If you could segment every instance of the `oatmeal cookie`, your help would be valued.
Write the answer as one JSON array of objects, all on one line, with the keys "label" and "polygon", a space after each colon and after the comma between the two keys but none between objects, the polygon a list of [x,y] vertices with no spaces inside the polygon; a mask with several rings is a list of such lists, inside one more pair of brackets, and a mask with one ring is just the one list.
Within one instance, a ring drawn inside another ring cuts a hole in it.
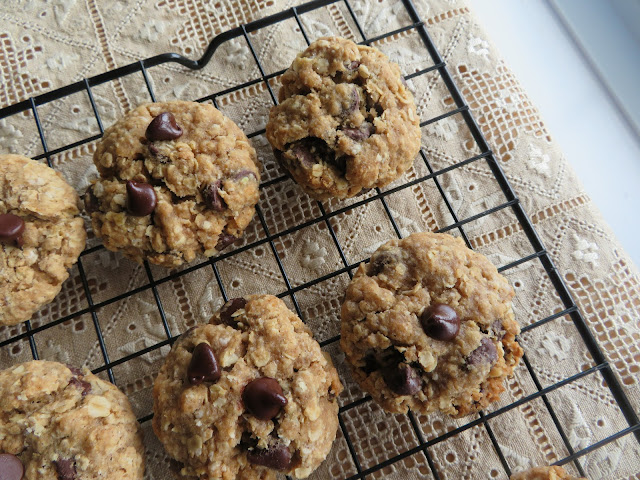
[{"label": "oatmeal cookie", "polygon": [[309,330],[281,299],[269,295],[232,299],[204,325],[197,326],[183,334],[173,347],[159,373],[154,385],[154,409],[153,428],[169,454],[181,463],[181,476],[204,479],[275,479],[277,471],[305,478],[319,465],[329,452],[337,430],[338,396],[342,389],[337,373],[328,355],[322,351]]},{"label": "oatmeal cookie", "polygon": [[143,479],[144,470],[144,452],[139,425],[124,394],[113,385],[100,379],[89,372],[51,361],[33,361],[17,365],[0,372],[0,465],[11,470],[4,470],[2,478],[21,479],[23,474],[29,480],[47,479],[72,480],[76,479],[133,480]]},{"label": "oatmeal cookie", "polygon": [[141,105],[107,129],[94,154],[94,162],[101,176],[90,186],[85,195],[85,207],[91,218],[94,232],[101,237],[106,248],[117,251],[138,262],[146,259],[155,264],[171,267],[195,260],[197,253],[212,257],[238,239],[252,219],[259,196],[259,167],[255,151],[244,133],[212,105],[181,101]]},{"label": "oatmeal cookie", "polygon": [[343,38],[330,37],[317,40],[296,58],[289,69],[283,74],[278,106],[272,108],[266,130],[266,135],[278,160],[309,195],[320,200],[332,197],[341,199],[352,197],[369,189],[387,185],[409,168],[420,148],[421,132],[414,98],[404,82],[399,67],[378,50],[367,46],[361,46]]},{"label": "oatmeal cookie", "polygon": [[85,244],[86,236],[83,219],[79,218],[78,197],[75,191],[64,179],[60,173],[53,170],[44,164],[19,155],[0,155],[0,325],[13,325],[29,319],[42,306],[52,301],[69,275],[68,270],[76,261]]},{"label": "oatmeal cookie", "polygon": [[461,240],[446,234],[416,233],[404,239],[389,241],[373,254],[369,263],[360,265],[347,289],[341,312],[341,344],[357,381],[385,410],[395,413],[405,412],[409,409],[423,413],[439,410],[456,418],[476,411],[496,400],[503,389],[503,379],[512,372],[522,355],[522,350],[514,338],[520,332],[510,304],[514,293],[507,281],[485,257],[467,248]]},{"label": "oatmeal cookie", "polygon": [[562,467],[556,466],[551,466],[549,467],[538,467],[527,470],[527,471],[514,474],[510,477],[510,480],[586,480],[588,479],[575,477],[567,473]]}]

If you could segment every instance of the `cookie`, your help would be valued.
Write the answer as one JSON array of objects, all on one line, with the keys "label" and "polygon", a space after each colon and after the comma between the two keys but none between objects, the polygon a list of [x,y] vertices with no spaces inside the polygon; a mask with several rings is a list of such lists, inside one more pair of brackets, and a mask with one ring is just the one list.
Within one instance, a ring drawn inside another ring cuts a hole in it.
[{"label": "cookie", "polygon": [[171,268],[194,260],[197,255],[214,256],[240,238],[253,216],[259,196],[259,167],[255,151],[240,128],[210,104],[181,101],[140,105],[106,130],[92,158],[101,176],[88,189],[84,198],[86,211],[91,217],[94,233],[101,238],[106,248],[117,251],[138,262],[146,261]]},{"label": "cookie", "polygon": [[0,372],[0,464],[12,469],[14,477],[3,477],[20,480],[22,470],[26,480],[50,479],[69,480],[96,478],[107,480],[125,480],[142,479],[144,472],[144,452],[139,425],[124,394],[113,385],[104,381],[87,371],[50,361],[33,361],[17,365]]},{"label": "cookie", "polygon": [[79,218],[78,197],[74,189],[63,179],[62,175],[40,162],[19,155],[0,155],[0,325],[13,325],[29,319],[42,306],[52,301],[59,292],[63,283],[69,276],[68,270],[76,261],[85,244],[86,236],[83,219]]},{"label": "cookie", "polygon": [[567,473],[562,467],[556,466],[551,466],[549,467],[536,467],[520,473],[514,474],[510,477],[510,480],[586,480],[588,479],[580,477],[575,477]]},{"label": "cookie", "polygon": [[279,162],[309,195],[321,201],[331,197],[342,199],[355,196],[375,187],[383,187],[397,178],[410,167],[420,148],[421,134],[415,101],[404,81],[399,67],[376,48],[358,45],[348,39],[327,36],[314,42],[294,60],[291,66],[282,76],[282,85],[279,91],[279,105],[272,108],[265,132]]},{"label": "cookie", "polygon": [[343,389],[329,356],[322,351],[309,330],[281,299],[268,295],[232,299],[204,325],[199,325],[184,333],[174,345],[159,373],[154,385],[153,429],[169,454],[181,464],[181,476],[204,479],[275,479],[277,473],[286,473],[304,479],[323,461],[330,449],[337,432],[338,396]]},{"label": "cookie", "polygon": [[503,379],[512,372],[522,355],[522,350],[514,338],[520,332],[510,304],[515,292],[487,258],[467,248],[462,240],[446,234],[416,233],[401,240],[392,240],[380,247],[372,256],[369,263],[360,265],[347,289],[341,312],[341,344],[357,381],[386,411],[401,414],[409,409],[423,413],[439,410],[454,417],[460,417],[476,411],[497,400],[503,388]]}]

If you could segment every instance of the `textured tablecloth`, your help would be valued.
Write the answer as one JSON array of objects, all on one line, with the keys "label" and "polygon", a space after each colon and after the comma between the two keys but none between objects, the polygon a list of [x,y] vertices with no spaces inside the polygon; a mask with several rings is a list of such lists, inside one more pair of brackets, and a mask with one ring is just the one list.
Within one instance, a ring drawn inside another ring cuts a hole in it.
[{"label": "textured tablecloth", "polygon": [[[640,369],[640,275],[601,218],[532,104],[462,0],[419,0],[416,6],[498,159],[637,412],[640,408],[638,373]],[[156,54],[173,51],[197,59],[215,34],[292,6],[295,2],[280,0],[223,1],[183,0],[11,0],[0,3],[0,107]],[[206,319],[223,302],[213,268],[207,266],[162,282],[168,271],[152,266],[153,277],[160,282],[154,291],[144,268],[101,248],[81,257],[92,303],[102,305],[92,317],[78,265],[54,302],[35,315],[30,327],[38,328],[79,311],[86,313],[37,332],[33,338],[39,357],[93,368],[149,347],[151,352],[113,367],[113,376],[141,418],[150,413],[152,381],[169,346],[151,348],[167,338],[155,297],[162,303],[171,336]],[[426,449],[441,478],[507,478],[488,432],[492,433],[512,471],[555,462],[570,454],[547,407],[552,407],[571,447],[578,451],[628,426],[598,372],[509,410],[489,421],[490,430],[480,423]],[[261,76],[243,38],[224,43],[204,70],[192,72],[173,63],[148,70],[158,100],[199,98]],[[551,385],[595,364],[568,316],[563,316],[521,334],[521,342],[541,388]],[[419,444],[408,417],[385,414],[370,401],[344,412],[342,417],[363,471]],[[300,231],[276,237],[273,243],[293,288],[344,267],[325,222],[316,222]],[[261,292],[277,294],[287,289],[268,242],[216,264],[229,297]],[[379,200],[332,217],[330,222],[350,264],[367,258],[376,247],[396,235]],[[508,207],[464,225],[472,245],[500,267],[534,252]],[[467,218],[506,201],[484,160],[437,177],[459,218]],[[49,150],[101,133],[85,92],[37,108]],[[446,227],[452,220],[432,179],[386,197],[402,234]],[[538,259],[505,271],[516,291],[515,308],[520,325],[526,326],[564,309]],[[339,303],[349,276],[342,274],[295,293],[303,316],[321,342],[339,333]],[[277,233],[319,216],[320,208],[287,179],[262,190],[260,205],[270,234]],[[423,127],[423,150],[435,169],[451,166],[478,153],[461,115],[455,115]],[[590,479],[640,478],[640,448],[631,434],[580,458]],[[286,67],[306,44],[293,19],[249,35],[267,74]],[[138,103],[151,100],[140,72],[91,89],[104,126]],[[218,98],[219,107],[248,133],[264,128],[271,100],[264,83]],[[411,23],[400,2],[354,0],[350,1],[369,38]],[[36,157],[43,148],[31,113],[0,121],[0,149]],[[409,74],[433,64],[415,31],[408,31],[375,43]],[[312,38],[330,34],[361,40],[343,2],[301,17]],[[456,108],[438,74],[433,72],[410,81],[423,120]],[[94,141],[52,156],[51,161],[80,192],[97,173],[91,163]],[[343,434],[339,433],[329,458],[312,478],[344,478],[357,473]],[[373,478],[432,478],[425,454],[420,451],[371,474]],[[508,381],[501,401],[490,412],[537,391],[536,383],[523,364]],[[169,464],[147,421],[144,425],[149,478],[169,478]],[[420,434],[428,441],[477,417],[454,420],[439,415],[417,416]],[[336,342],[327,346],[345,383],[342,405],[364,396],[352,380]],[[29,342],[25,339],[7,344],[0,352],[1,367],[33,358]],[[263,134],[252,138],[263,165],[263,180],[281,177]],[[429,173],[421,159],[396,185]],[[264,238],[264,231],[257,218],[247,232],[246,243]],[[0,342],[26,331],[24,325],[0,328]],[[346,204],[326,201],[324,208],[330,212]],[[96,322],[104,336],[104,352],[96,336]],[[100,244],[91,237],[89,247]]]}]

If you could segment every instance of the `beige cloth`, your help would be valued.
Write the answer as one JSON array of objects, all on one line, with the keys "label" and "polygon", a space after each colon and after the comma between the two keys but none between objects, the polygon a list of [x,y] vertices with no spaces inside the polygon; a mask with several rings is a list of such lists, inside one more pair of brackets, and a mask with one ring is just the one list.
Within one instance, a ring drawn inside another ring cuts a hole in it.
[{"label": "beige cloth", "polygon": [[[640,407],[638,373],[640,369],[639,274],[593,206],[538,114],[462,0],[418,0],[417,7],[450,70],[591,329],[611,363],[637,412]],[[118,0],[14,0],[0,3],[0,106],[160,53],[173,51],[197,59],[214,34],[292,6],[292,1]],[[115,361],[167,339],[153,293],[159,295],[172,336],[207,318],[222,302],[213,267],[208,265],[164,282],[165,269],[150,268],[158,285],[154,293],[144,268],[102,249],[81,257],[93,303],[101,305],[93,319],[77,265],[55,301],[33,317],[32,329],[82,310],[84,314],[35,334],[34,342],[40,357],[99,369],[106,361],[97,339],[94,321],[100,325],[109,359]],[[597,372],[546,395],[574,450],[582,449],[628,426]],[[569,454],[541,397],[512,409],[488,422],[512,471],[557,461]],[[173,63],[148,70],[158,100],[199,98],[260,77],[243,37],[222,44],[207,67],[195,73]],[[568,315],[521,334],[521,344],[543,388],[594,365]],[[342,414],[363,471],[419,444],[408,417],[388,415],[369,401]],[[480,424],[427,449],[441,478],[507,478],[484,425]],[[295,233],[276,237],[273,244],[294,287],[344,267],[324,221]],[[252,293],[281,293],[287,288],[268,242],[216,264],[229,297]],[[350,264],[367,258],[378,245],[395,235],[380,200],[333,217],[330,222]],[[464,226],[472,245],[500,267],[533,252],[512,211],[508,207]],[[459,218],[467,218],[506,201],[483,159],[437,177]],[[446,227],[452,220],[432,179],[385,198],[402,234]],[[85,92],[38,107],[48,146],[52,150],[100,132]],[[538,259],[505,272],[517,292],[514,308],[523,327],[563,309]],[[270,235],[318,217],[319,207],[287,179],[263,190],[260,204]],[[339,302],[349,276],[342,274],[295,294],[303,316],[321,342],[339,331]],[[424,127],[423,150],[435,170],[451,166],[478,153],[460,114]],[[633,435],[627,435],[579,459],[590,479],[626,479],[640,471],[640,449]],[[152,381],[167,350],[166,346],[112,368],[117,385],[128,395],[139,417],[150,414]],[[293,19],[248,35],[268,74],[286,67],[306,44]],[[142,75],[137,73],[92,89],[105,127],[138,103],[150,100]],[[262,83],[217,99],[221,109],[249,133],[264,127],[272,98]],[[350,0],[369,37],[410,24],[401,2]],[[3,150],[33,156],[43,151],[31,114],[22,114],[0,121],[0,144]],[[301,17],[311,38],[333,34],[361,40],[343,2]],[[415,32],[410,31],[376,43],[408,74],[433,64]],[[423,121],[455,108],[437,72],[411,80]],[[94,142],[52,156],[53,163],[80,192],[95,173],[91,160]],[[357,473],[343,435],[339,434],[329,458],[312,478],[344,478]],[[432,478],[425,455],[421,451],[370,475],[374,478]],[[508,381],[500,404],[489,411],[536,392],[536,386],[523,363]],[[149,478],[170,478],[167,460],[147,421],[145,427]],[[417,418],[426,441],[476,418],[453,420],[437,415]],[[351,379],[336,343],[328,346],[346,386],[342,405],[364,396]],[[281,176],[263,134],[252,138],[263,164],[264,181]],[[0,352],[1,367],[32,358],[27,339],[6,345]],[[429,172],[420,157],[397,185]],[[265,237],[258,217],[245,235],[249,243]],[[0,341],[25,331],[25,325],[0,328]],[[327,202],[323,207],[330,212],[346,204]],[[117,297],[134,289],[134,296]]]}]

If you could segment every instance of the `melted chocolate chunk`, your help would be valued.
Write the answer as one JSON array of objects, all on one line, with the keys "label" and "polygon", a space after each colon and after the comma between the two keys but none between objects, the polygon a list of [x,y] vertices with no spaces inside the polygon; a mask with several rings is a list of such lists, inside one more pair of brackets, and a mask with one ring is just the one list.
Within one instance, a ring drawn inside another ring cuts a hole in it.
[{"label": "melted chocolate chunk", "polygon": [[157,201],[156,193],[151,185],[145,183],[130,181],[128,181],[126,185],[127,195],[127,209],[132,215],[140,217],[150,215],[156,207]]},{"label": "melted chocolate chunk", "polygon": [[279,383],[275,379],[267,377],[262,377],[249,382],[245,387],[242,394],[242,399],[246,409],[256,417],[262,420],[270,420],[277,416],[283,407],[287,404],[287,400]]},{"label": "melted chocolate chunk", "polygon": [[335,163],[335,152],[331,149],[329,147],[325,141],[316,137],[308,137],[291,144],[291,152],[303,167],[310,168],[314,165],[323,161],[326,163]]},{"label": "melted chocolate chunk", "polygon": [[484,363],[488,363],[492,364],[496,361],[498,357],[497,350],[493,342],[488,338],[484,337],[481,341],[480,346],[473,351],[467,358],[467,363],[470,365],[476,365]]},{"label": "melted chocolate chunk", "polygon": [[361,141],[366,139],[370,137],[374,133],[375,129],[374,125],[370,122],[366,122],[358,128],[351,128],[349,127],[341,129],[343,133],[350,138],[356,141]]},{"label": "melted chocolate chunk", "polygon": [[219,236],[218,241],[215,248],[219,252],[223,250],[238,240],[238,238],[237,238],[232,235],[222,232]]},{"label": "melted chocolate chunk", "polygon": [[205,203],[212,210],[220,212],[226,210],[226,204],[220,193],[222,182],[221,180],[218,180],[206,186],[202,192]]},{"label": "melted chocolate chunk", "polygon": [[178,125],[175,118],[171,112],[163,112],[154,118],[146,129],[145,136],[149,141],[173,140],[182,136],[183,132],[182,128]]},{"label": "melted chocolate chunk", "polygon": [[235,312],[245,307],[247,302],[245,298],[240,297],[238,298],[233,298],[226,302],[220,311],[220,316],[221,322],[227,325],[231,326],[235,328],[238,325],[233,316]]},{"label": "melted chocolate chunk", "polygon": [[76,470],[75,461],[71,459],[61,459],[53,462],[55,466],[56,472],[59,480],[75,480],[76,476]]},{"label": "melted chocolate chunk", "polygon": [[198,385],[204,382],[210,382],[214,383],[218,381],[221,376],[221,371],[214,352],[210,345],[206,343],[200,343],[194,348],[191,360],[187,370],[187,376],[191,385]]},{"label": "melted chocolate chunk", "polygon": [[403,363],[393,367],[388,367],[383,370],[382,373],[384,380],[388,387],[395,393],[399,395],[412,395],[421,389],[421,379],[415,370],[415,369],[408,365]]},{"label": "melted chocolate chunk", "polygon": [[25,228],[25,223],[23,219],[16,215],[8,213],[6,214],[0,214],[0,243],[12,246],[20,247],[24,244],[23,235]]},{"label": "melted chocolate chunk", "polygon": [[24,467],[20,459],[14,455],[6,453],[2,453],[4,454],[0,454],[0,480],[22,480],[24,473]]},{"label": "melted chocolate chunk", "polygon": [[262,466],[276,470],[283,471],[288,470],[291,464],[292,456],[288,448],[285,445],[279,444],[270,445],[267,449],[255,449],[247,451],[247,460],[251,463],[257,465]]},{"label": "melted chocolate chunk", "polygon": [[366,374],[370,374],[380,369],[381,367],[380,363],[377,360],[375,355],[369,352],[364,358],[365,365],[362,369]]},{"label": "melted chocolate chunk", "polygon": [[69,385],[72,385],[77,388],[82,390],[81,396],[85,396],[89,393],[91,392],[91,388],[92,388],[90,383],[78,377],[74,376],[69,380]]},{"label": "melted chocolate chunk", "polygon": [[460,327],[460,319],[456,311],[451,307],[447,305],[438,303],[434,303],[424,310],[420,317],[420,322],[423,329],[428,336],[437,340],[445,341],[449,341],[455,338],[459,331]]}]

